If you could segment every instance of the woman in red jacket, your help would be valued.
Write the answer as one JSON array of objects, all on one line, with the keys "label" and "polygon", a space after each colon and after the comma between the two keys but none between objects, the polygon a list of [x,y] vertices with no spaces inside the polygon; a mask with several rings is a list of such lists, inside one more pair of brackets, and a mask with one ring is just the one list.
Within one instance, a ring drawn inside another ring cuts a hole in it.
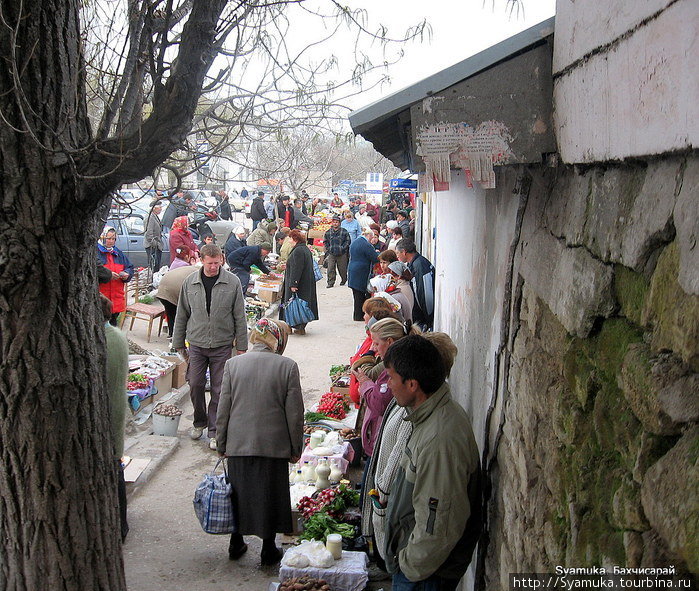
[{"label": "woman in red jacket", "polygon": [[108,227],[103,234],[102,239],[103,243],[97,243],[98,259],[112,274],[112,279],[107,283],[100,284],[99,288],[101,293],[112,302],[112,312],[109,322],[115,327],[117,323],[117,316],[126,309],[125,284],[130,281],[134,273],[134,268],[124,253],[115,246],[117,237],[115,228]]},{"label": "woman in red jacket", "polygon": [[188,227],[188,220],[187,216],[181,216],[174,219],[169,237],[170,265],[175,258],[177,247],[186,246],[190,249],[190,255],[192,262],[196,262],[199,258],[198,249],[194,241],[191,233]]}]

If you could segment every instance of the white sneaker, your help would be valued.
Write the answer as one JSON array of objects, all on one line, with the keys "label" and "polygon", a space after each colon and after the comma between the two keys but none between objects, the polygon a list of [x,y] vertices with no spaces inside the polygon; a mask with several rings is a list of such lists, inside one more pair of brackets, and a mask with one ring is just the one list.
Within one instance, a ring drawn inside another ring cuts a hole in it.
[{"label": "white sneaker", "polygon": [[210,438],[209,443],[209,445],[210,449],[216,451],[217,449],[217,440],[214,438]]},{"label": "white sneaker", "polygon": [[200,439],[202,436],[203,432],[203,428],[201,427],[192,427],[190,430],[189,434],[191,439],[196,440]]}]

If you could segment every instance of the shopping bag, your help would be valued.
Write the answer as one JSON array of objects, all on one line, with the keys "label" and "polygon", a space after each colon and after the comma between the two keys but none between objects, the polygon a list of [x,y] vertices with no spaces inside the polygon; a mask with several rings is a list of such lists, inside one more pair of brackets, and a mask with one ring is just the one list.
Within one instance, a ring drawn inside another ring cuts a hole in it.
[{"label": "shopping bag", "polygon": [[321,280],[323,276],[320,268],[316,260],[314,258],[313,261],[313,267],[314,275],[316,282]]},{"label": "shopping bag", "polygon": [[211,534],[229,534],[235,531],[234,511],[231,495],[231,486],[227,479],[224,465],[222,474],[216,474],[216,470],[223,460],[221,457],[210,474],[206,474],[195,490],[193,502],[195,513],[204,531]]},{"label": "shopping bag", "polygon": [[294,294],[284,305],[284,311],[285,321],[292,327],[307,323],[316,319],[308,303]]}]

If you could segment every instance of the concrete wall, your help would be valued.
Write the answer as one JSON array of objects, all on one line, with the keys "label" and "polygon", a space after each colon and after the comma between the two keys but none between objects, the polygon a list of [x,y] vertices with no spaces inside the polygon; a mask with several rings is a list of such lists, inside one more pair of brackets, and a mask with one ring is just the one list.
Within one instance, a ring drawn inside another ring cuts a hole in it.
[{"label": "concrete wall", "polygon": [[560,155],[566,163],[596,162],[646,156],[691,148],[699,146],[699,35],[699,11],[694,0],[649,0],[634,2],[601,3],[591,1],[558,0],[553,61],[554,85],[554,120]]}]

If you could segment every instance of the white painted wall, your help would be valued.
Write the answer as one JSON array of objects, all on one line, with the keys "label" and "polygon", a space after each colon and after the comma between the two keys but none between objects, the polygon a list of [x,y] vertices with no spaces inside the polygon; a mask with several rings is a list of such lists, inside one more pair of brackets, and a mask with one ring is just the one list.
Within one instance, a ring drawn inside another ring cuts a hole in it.
[{"label": "white painted wall", "polygon": [[[616,160],[657,154],[699,146],[699,17],[696,0],[680,0],[668,7],[657,17],[633,30],[643,19],[656,13],[663,6],[656,0],[617,2],[613,7],[606,3],[558,0],[554,49],[554,71],[559,73],[583,55],[599,47],[601,51],[556,77],[554,83],[555,124],[560,154],[565,163],[578,163]],[[626,37],[618,37],[631,30]]]},{"label": "white painted wall", "polygon": [[500,325],[508,254],[513,234],[519,198],[508,190],[484,190],[480,188],[467,189],[462,171],[451,171],[451,191],[433,194],[437,244],[434,263],[437,272],[435,330],[448,333],[460,350],[450,378],[454,398],[466,409],[473,421],[474,433],[482,452],[485,427],[485,416],[491,397],[494,371],[493,360],[499,344]]}]

